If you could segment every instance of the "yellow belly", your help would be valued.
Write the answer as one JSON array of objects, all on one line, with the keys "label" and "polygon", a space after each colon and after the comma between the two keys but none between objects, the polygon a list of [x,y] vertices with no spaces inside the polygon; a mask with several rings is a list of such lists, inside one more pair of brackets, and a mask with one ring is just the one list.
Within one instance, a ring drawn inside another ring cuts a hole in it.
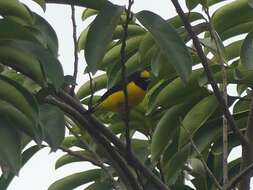
[{"label": "yellow belly", "polygon": [[[109,111],[111,111],[118,112],[123,110],[124,108],[124,102],[125,98],[124,93],[123,91],[116,91],[118,92],[114,92],[113,94],[109,96],[101,103],[101,107]],[[132,107],[138,105],[143,99],[146,93],[144,90],[137,86],[134,82],[130,82],[127,87],[128,95],[128,101],[129,107]]]}]

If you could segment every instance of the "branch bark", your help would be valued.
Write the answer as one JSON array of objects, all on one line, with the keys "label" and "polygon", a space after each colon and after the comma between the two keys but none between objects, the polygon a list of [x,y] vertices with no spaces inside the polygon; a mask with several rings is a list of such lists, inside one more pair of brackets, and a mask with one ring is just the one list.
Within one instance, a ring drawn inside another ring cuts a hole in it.
[{"label": "branch bark", "polygon": [[203,51],[199,40],[197,36],[193,30],[191,25],[184,13],[178,1],[179,0],[171,0],[178,14],[181,18],[183,22],[186,29],[191,37],[199,57],[201,61],[206,74],[209,82],[211,85],[218,102],[227,120],[230,127],[240,141],[242,145],[246,147],[250,146],[249,142],[248,141],[237,127],[233,117],[230,112],[222,95],[219,90],[218,86],[213,77],[211,71],[208,66],[208,61]]},{"label": "branch bark", "polygon": [[65,101],[63,102],[65,102],[72,107],[82,115],[82,119],[85,123],[86,131],[88,127],[90,131],[91,130],[93,131],[91,132],[102,134],[112,143],[114,144],[117,149],[124,158],[132,160],[131,161],[131,163],[133,163],[135,168],[137,168],[141,174],[147,178],[147,180],[149,180],[153,182],[156,187],[160,190],[169,190],[169,187],[168,187],[151,171],[144,165],[140,162],[140,161],[134,154],[128,155],[126,153],[126,147],[117,136],[116,136],[108,129],[93,117],[92,115],[88,114],[87,110],[85,110],[83,106],[75,99],[63,91],[60,90],[58,94],[59,97]]},{"label": "branch bark", "polygon": [[127,164],[124,160],[118,153],[107,139],[100,133],[92,129],[93,126],[88,123],[84,120],[82,115],[73,108],[62,102],[53,97],[47,97],[46,99],[47,103],[53,104],[57,106],[61,109],[67,114],[75,120],[79,122],[81,127],[89,133],[93,138],[96,141],[105,149],[105,151],[107,158],[111,160],[111,162],[115,169],[127,188],[129,188],[132,190],[141,190],[141,188],[137,180],[130,169]]}]

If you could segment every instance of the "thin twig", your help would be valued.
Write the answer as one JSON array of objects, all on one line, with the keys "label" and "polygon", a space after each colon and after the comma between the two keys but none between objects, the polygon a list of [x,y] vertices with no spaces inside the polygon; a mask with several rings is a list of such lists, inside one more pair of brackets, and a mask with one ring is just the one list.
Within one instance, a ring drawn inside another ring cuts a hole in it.
[{"label": "thin twig", "polygon": [[74,5],[71,5],[71,16],[73,32],[73,36],[74,50],[74,67],[73,78],[75,82],[72,86],[70,92],[72,96],[73,96],[75,92],[74,93],[75,89],[77,76],[78,70],[78,47],[77,42],[78,44],[77,39],[77,29],[75,15],[75,9]]},{"label": "thin twig", "polygon": [[122,79],[123,85],[124,99],[125,97],[124,106],[124,112],[123,119],[125,123],[125,134],[127,150],[128,154],[131,154],[131,140],[130,133],[129,118],[130,112],[129,108],[128,95],[127,87],[128,81],[126,75],[126,66],[125,68],[126,55],[125,50],[126,46],[126,42],[128,35],[128,26],[132,18],[131,8],[134,2],[133,0],[128,0],[128,7],[126,11],[125,10],[126,15],[126,19],[125,23],[122,24],[123,30],[122,42],[120,53],[121,72]]},{"label": "thin twig", "polygon": [[241,171],[238,175],[231,179],[228,185],[225,189],[227,190],[231,190],[232,189],[239,183],[241,179],[245,177],[249,173],[253,171],[253,163],[251,164]]},{"label": "thin twig", "polygon": [[197,36],[193,30],[191,25],[187,18],[186,18],[184,13],[178,1],[179,0],[171,0],[178,14],[181,18],[183,22],[185,27],[192,39],[197,52],[207,76],[208,80],[212,87],[214,94],[215,95],[224,114],[227,119],[229,125],[243,146],[250,146],[248,139],[246,139],[239,129],[237,127],[233,117],[230,112],[222,95],[219,90],[218,86],[213,77],[211,70],[209,69],[208,62],[206,56],[203,51],[199,40]]},{"label": "thin twig", "polygon": [[90,89],[90,95],[91,93],[88,105],[88,111],[92,111],[93,107],[93,103],[94,91],[95,87],[93,85],[93,79],[90,72],[88,72],[89,79]]},{"label": "thin twig", "polygon": [[206,171],[210,177],[211,178],[212,178],[215,184],[219,190],[222,190],[223,189],[221,185],[219,183],[215,176],[209,168],[208,165],[207,165],[205,160],[201,153],[198,149],[198,148],[194,142],[192,135],[187,128],[185,128],[182,124],[182,128],[188,133],[190,140],[191,143],[193,147],[200,159]]}]

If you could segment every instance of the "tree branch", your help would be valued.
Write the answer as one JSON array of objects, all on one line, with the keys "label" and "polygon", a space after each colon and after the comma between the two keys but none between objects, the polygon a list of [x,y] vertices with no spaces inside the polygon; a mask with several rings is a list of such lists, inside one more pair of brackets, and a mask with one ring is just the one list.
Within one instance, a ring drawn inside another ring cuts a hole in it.
[{"label": "tree branch", "polygon": [[213,77],[211,71],[208,66],[208,61],[203,51],[199,40],[197,36],[193,30],[192,31],[192,27],[184,13],[178,1],[179,0],[171,0],[178,14],[181,18],[183,22],[185,27],[192,39],[197,52],[207,76],[208,80],[211,85],[215,95],[224,114],[227,120],[229,125],[237,137],[240,141],[242,145],[248,147],[249,145],[248,138],[247,140],[244,136],[236,126],[234,119],[231,114],[222,95],[219,90],[218,86]]},{"label": "tree branch", "polygon": [[122,24],[123,30],[122,43],[120,51],[120,56],[121,70],[121,74],[123,83],[124,101],[124,111],[123,118],[125,125],[125,132],[126,144],[127,152],[128,154],[132,154],[131,145],[130,128],[129,123],[129,118],[130,112],[128,98],[128,92],[127,88],[128,82],[126,75],[126,65],[125,67],[126,55],[125,50],[126,46],[126,42],[128,35],[128,26],[132,19],[131,12],[131,8],[134,2],[133,0],[129,0],[128,3],[128,7],[126,11],[125,9],[126,15],[126,19],[125,23]]},{"label": "tree branch", "polygon": [[[73,76],[75,83],[76,83],[77,76],[78,70],[78,54],[77,37],[76,24],[75,13],[75,9],[74,5],[71,5],[71,16],[73,32],[73,36],[74,50],[74,69]],[[75,84],[73,84],[71,89],[70,92],[71,95],[74,96],[75,92],[74,93],[75,89],[76,84]]]},{"label": "tree branch", "polygon": [[93,138],[96,141],[104,148],[108,158],[112,160],[111,162],[117,172],[119,176],[123,181],[126,187],[131,188],[131,190],[139,190],[141,189],[135,177],[132,172],[127,165],[127,164],[122,158],[115,150],[113,146],[111,146],[110,142],[100,133],[92,128],[93,126],[89,124],[86,120],[84,120],[82,115],[73,108],[62,102],[52,97],[47,97],[46,100],[49,103],[57,106],[61,109],[66,113],[70,115],[74,119],[80,123],[80,127],[81,127],[88,132]]},{"label": "tree branch", "polygon": [[126,154],[126,146],[108,129],[98,121],[91,115],[87,114],[87,110],[85,110],[83,106],[75,99],[63,91],[59,90],[58,96],[64,100],[67,104],[71,106],[80,113],[82,117],[81,119],[84,120],[86,129],[87,128],[89,128],[89,130],[93,130],[94,133],[102,133],[110,142],[114,144],[122,156],[128,160],[132,160],[131,163],[135,165],[133,166],[138,169],[140,173],[144,176],[149,180],[153,182],[156,187],[160,190],[169,190],[169,187],[168,187],[151,171],[144,165],[140,162],[138,158],[133,154],[129,155]]}]

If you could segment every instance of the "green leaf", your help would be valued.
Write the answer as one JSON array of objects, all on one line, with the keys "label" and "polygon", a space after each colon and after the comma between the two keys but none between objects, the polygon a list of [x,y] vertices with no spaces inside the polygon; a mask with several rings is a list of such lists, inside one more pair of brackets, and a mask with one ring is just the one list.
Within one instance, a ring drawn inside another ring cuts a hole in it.
[{"label": "green leaf", "polygon": [[96,182],[90,185],[86,188],[84,189],[87,190],[113,190],[112,184],[109,182],[98,182],[100,181]]},{"label": "green leaf", "polygon": [[79,186],[87,183],[96,180],[101,177],[101,169],[92,169],[94,170],[90,170],[83,172],[76,173],[63,178],[53,183],[48,189],[49,190],[71,190]]},{"label": "green leaf", "polygon": [[227,30],[236,26],[240,24],[246,23],[253,20],[252,19],[253,14],[252,9],[248,4],[248,0],[238,0],[230,3],[228,3],[223,6],[215,11],[212,17],[213,23],[216,30],[219,34],[222,33]]},{"label": "green leaf", "polygon": [[5,16],[13,16],[18,17],[18,18],[23,20],[30,24],[32,23],[32,17],[30,13],[29,12],[26,7],[17,0],[0,0],[0,15]]},{"label": "green leaf", "polygon": [[35,33],[30,30],[26,27],[19,24],[9,19],[1,19],[0,22],[0,39],[2,40],[6,40],[15,39],[31,41],[36,43],[40,43],[40,40],[37,38]]},{"label": "green leaf", "polygon": [[186,0],[186,5],[189,10],[191,10],[195,8],[200,2],[200,0]]},{"label": "green leaf", "polygon": [[42,86],[46,86],[46,81],[42,72],[40,63],[39,62],[34,56],[33,54],[27,51],[25,51],[15,46],[10,46],[9,43],[6,43],[2,41],[0,41],[0,58],[1,64],[12,68],[30,78]]},{"label": "green leaf", "polygon": [[18,48],[24,51],[27,51],[32,53],[34,57],[36,57],[40,62],[49,83],[53,84],[56,89],[59,89],[62,85],[64,83],[64,79],[63,70],[61,65],[57,58],[52,55],[51,53],[41,46],[37,44],[31,42],[19,40],[14,40],[16,41],[5,41],[4,43],[9,46]]},{"label": "green leaf", "polygon": [[218,107],[218,103],[214,94],[203,99],[192,108],[187,114],[182,122],[182,129],[180,135],[180,146],[184,145],[189,140],[189,136],[194,134],[209,118],[214,112]]},{"label": "green leaf", "polygon": [[[107,81],[107,77],[106,74],[104,74],[93,78],[93,84],[92,84],[94,87],[93,91],[95,92],[104,88],[106,88]],[[77,96],[80,99],[82,99],[86,97],[91,94],[90,86],[90,82],[88,82],[90,81],[86,82],[78,89]]]},{"label": "green leaf", "polygon": [[5,117],[12,121],[13,125],[17,128],[16,129],[20,130],[36,141],[39,145],[41,142],[42,137],[40,130],[38,126],[36,126],[36,123],[32,122],[27,116],[15,107],[12,105],[4,101],[0,100],[0,113],[1,117]]},{"label": "green leaf", "polygon": [[180,76],[184,82],[188,81],[189,77],[191,73],[192,61],[189,53],[185,45],[180,37],[174,28],[172,27],[164,20],[159,16],[151,12],[147,11],[142,11],[138,13],[137,12],[136,16],[139,21],[140,21],[142,25],[148,29],[157,43],[157,44],[163,52],[167,57],[167,60],[169,64],[173,65],[173,66]]},{"label": "green leaf", "polygon": [[88,70],[92,72],[94,74],[98,69],[99,64],[102,60],[106,52],[107,48],[107,47],[111,41],[113,36],[113,32],[115,29],[118,21],[123,11],[123,8],[118,6],[111,5],[107,5],[101,10],[91,25],[87,35],[87,40],[85,48],[85,56],[88,66]]},{"label": "green leaf", "polygon": [[185,146],[185,147],[181,149],[175,154],[173,156],[166,165],[165,168],[166,174],[166,178],[168,182],[170,185],[175,183],[177,179],[180,174],[180,172],[183,168],[182,167],[185,162],[190,154],[191,152],[191,150],[189,146]]},{"label": "green leaf", "polygon": [[167,108],[182,102],[183,101],[189,101],[199,96],[203,96],[204,94],[208,94],[205,89],[200,87],[198,83],[198,78],[202,75],[203,71],[202,69],[197,69],[199,70],[194,70],[187,85],[186,86],[180,78],[178,78],[174,79],[174,80],[161,89],[156,97],[155,102],[154,100],[153,106],[161,106]]},{"label": "green leaf", "polygon": [[16,130],[11,121],[6,118],[2,117],[0,119],[0,162],[4,163],[13,173],[17,175],[19,170],[21,166],[21,140],[19,135]]},{"label": "green leaf", "polygon": [[25,114],[36,125],[38,120],[38,107],[37,102],[31,93],[18,83],[4,76],[0,75],[0,99],[1,99],[9,103]]},{"label": "green leaf", "polygon": [[47,46],[50,51],[54,56],[54,57],[58,57],[58,39],[56,33],[50,24],[44,18],[39,15],[35,13],[33,13],[34,23],[31,27],[37,29],[40,33],[40,35],[42,35],[44,42]]},{"label": "green leaf", "polygon": [[250,70],[252,70],[253,68],[253,32],[250,32],[247,36],[243,42],[241,49],[240,58],[241,56],[241,62],[244,67]]},{"label": "green leaf", "polygon": [[49,144],[53,151],[56,151],[57,149],[61,144],[64,139],[65,133],[65,125],[64,114],[58,107],[47,104],[44,104],[40,106],[40,118],[42,130],[44,135],[45,141]]},{"label": "green leaf", "polygon": [[187,112],[189,108],[189,104],[188,106],[184,104],[178,104],[180,105],[176,105],[171,108],[167,110],[158,123],[152,137],[151,148],[151,158],[152,162],[157,161],[159,158],[171,141],[171,138],[176,134],[174,134],[177,129],[180,125],[180,117],[183,117],[186,112]]},{"label": "green leaf", "polygon": [[[68,164],[76,162],[80,162],[85,161],[84,158],[82,159],[75,156],[72,156],[68,154],[66,154],[62,156],[56,161],[55,165],[55,169],[57,169]],[[87,158],[91,160],[93,160],[94,159],[88,151],[74,151],[78,154],[82,155]],[[87,161],[89,161],[88,159]]]},{"label": "green leaf", "polygon": [[83,21],[90,17],[99,13],[99,11],[94,9],[90,9],[88,8],[84,10],[81,17],[82,18],[82,22]]}]

